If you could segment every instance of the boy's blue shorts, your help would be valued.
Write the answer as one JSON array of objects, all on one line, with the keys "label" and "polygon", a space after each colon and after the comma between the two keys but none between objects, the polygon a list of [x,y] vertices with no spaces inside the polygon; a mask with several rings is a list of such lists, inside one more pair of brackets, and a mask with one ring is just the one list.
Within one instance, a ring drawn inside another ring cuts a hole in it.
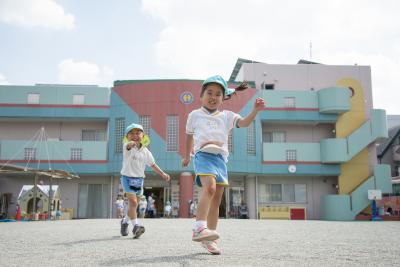
[{"label": "boy's blue shorts", "polygon": [[201,187],[200,176],[214,176],[216,180],[217,185],[229,186],[228,178],[227,167],[223,157],[219,153],[218,155],[204,152],[196,152],[194,159],[194,168],[196,176],[196,184]]},{"label": "boy's blue shorts", "polygon": [[140,177],[130,177],[122,175],[120,179],[124,192],[127,193],[135,194],[135,195],[139,196],[143,195],[144,189],[143,191],[143,187],[144,179]]}]

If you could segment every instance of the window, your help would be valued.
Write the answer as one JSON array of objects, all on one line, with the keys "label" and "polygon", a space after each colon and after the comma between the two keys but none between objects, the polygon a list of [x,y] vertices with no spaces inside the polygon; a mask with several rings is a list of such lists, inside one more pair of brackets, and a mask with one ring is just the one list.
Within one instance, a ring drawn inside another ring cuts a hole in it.
[{"label": "window", "polygon": [[71,148],[71,160],[82,160],[82,148]]},{"label": "window", "polygon": [[270,143],[282,143],[286,142],[286,133],[284,132],[263,132],[263,142]]},{"label": "window", "polygon": [[250,155],[256,155],[256,148],[255,131],[255,125],[254,120],[247,128],[247,154]]},{"label": "window", "polygon": [[177,152],[179,147],[179,142],[178,144],[179,136],[179,117],[175,115],[171,115],[167,116],[167,144],[166,151],[169,152]]},{"label": "window", "polygon": [[284,106],[288,108],[294,108],[295,106],[295,98],[293,97],[284,97]]},{"label": "window", "polygon": [[233,153],[233,131],[232,129],[229,133],[228,138],[228,149],[229,153]]},{"label": "window", "polygon": [[[139,119],[139,125],[140,123],[143,127],[144,133],[148,135],[150,138],[151,121],[151,116],[146,115],[144,116],[140,116]],[[148,147],[150,147],[149,145]]]},{"label": "window", "polygon": [[141,124],[143,126],[144,132],[145,133],[148,135],[150,135],[151,123],[151,116],[146,115],[144,116],[140,116],[139,119],[139,124]]},{"label": "window", "polygon": [[283,196],[282,198],[283,202],[295,202],[295,185],[293,184],[284,184],[283,187]]},{"label": "window", "polygon": [[268,90],[274,90],[274,84],[263,84],[263,89]]},{"label": "window", "polygon": [[260,184],[258,190],[259,194],[258,199],[259,197],[259,203],[268,203],[270,199],[270,185],[268,184]]},{"label": "window", "polygon": [[286,150],[286,161],[297,161],[297,151],[295,150]]},{"label": "window", "polygon": [[80,94],[77,94],[73,95],[73,104],[76,105],[81,105],[85,104],[85,96]]},{"label": "window", "polygon": [[280,184],[271,184],[270,186],[271,190],[270,197],[270,201],[282,201],[282,185]]},{"label": "window", "polygon": [[263,132],[263,142],[270,143],[272,143],[272,132]]},{"label": "window", "polygon": [[307,201],[307,195],[306,184],[295,184],[295,202],[300,203],[306,203]]},{"label": "window", "polygon": [[392,185],[393,195],[398,196],[400,195],[400,184],[394,184]]},{"label": "window", "polygon": [[105,141],[106,139],[106,132],[103,130],[82,130],[81,136],[81,140],[84,141]]},{"label": "window", "polygon": [[272,142],[275,143],[282,143],[286,142],[286,133],[284,132],[273,132],[272,135]]},{"label": "window", "polygon": [[39,104],[40,100],[40,94],[36,93],[29,93],[27,99],[27,103],[30,104]]},{"label": "window", "polygon": [[266,184],[261,182],[258,187],[258,197],[259,203],[267,204],[272,202],[291,203],[307,203],[307,195],[306,184]]},{"label": "window", "polygon": [[24,157],[25,160],[35,160],[36,158],[36,148],[25,148]]},{"label": "window", "polygon": [[115,121],[115,153],[122,153],[123,144],[123,140],[125,127],[125,118],[116,118]]}]

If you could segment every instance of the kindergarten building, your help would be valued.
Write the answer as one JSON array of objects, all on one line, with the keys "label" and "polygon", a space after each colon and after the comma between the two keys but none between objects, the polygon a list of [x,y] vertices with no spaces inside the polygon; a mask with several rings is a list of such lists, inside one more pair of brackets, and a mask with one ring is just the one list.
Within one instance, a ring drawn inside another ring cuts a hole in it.
[{"label": "kindergarten building", "polygon": [[[385,110],[373,110],[370,66],[332,66],[303,61],[293,65],[268,64],[238,59],[229,79],[233,87],[238,81],[248,80],[251,87],[223,103],[223,108],[245,115],[251,110],[257,97],[262,97],[266,102],[265,110],[259,112],[254,122],[246,129],[235,128],[231,132],[228,145],[230,152],[228,166],[229,180],[220,209],[220,217],[237,217],[240,204],[247,204],[250,218],[322,219],[329,220],[354,220],[357,214],[369,208],[368,190],[376,189],[384,193],[391,193],[390,166],[377,164],[376,141],[388,136]],[[145,180],[145,194],[157,196],[159,213],[167,200],[179,203],[179,217],[188,217],[189,200],[199,201],[199,189],[194,184],[193,163],[186,168],[181,168],[181,161],[185,148],[185,127],[188,113],[200,106],[200,91],[202,80],[135,80],[115,81],[113,88],[65,85],[0,86],[0,162],[35,167],[40,161],[41,168],[59,168],[79,174],[79,179],[68,180],[58,179],[62,207],[73,209],[73,218],[102,218],[115,217],[115,200],[120,193],[119,174],[122,162],[122,141],[125,127],[133,122],[141,123],[151,139],[150,148],[159,166],[171,175],[172,181],[168,184],[148,168]],[[12,193],[15,199],[22,185],[32,184],[33,178],[23,174],[0,174],[0,194]],[[46,144],[50,155],[48,161],[45,152],[35,147],[32,137],[44,127],[45,133],[40,143]],[[10,204],[9,212],[16,208]]]}]

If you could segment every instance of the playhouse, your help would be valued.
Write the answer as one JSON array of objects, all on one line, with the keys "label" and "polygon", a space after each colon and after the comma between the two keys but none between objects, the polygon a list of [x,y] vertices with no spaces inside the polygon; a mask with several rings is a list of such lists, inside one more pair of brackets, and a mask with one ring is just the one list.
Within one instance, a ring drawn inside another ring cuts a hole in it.
[{"label": "playhouse", "polygon": [[[48,217],[50,198],[50,185],[23,185],[18,198],[18,203],[20,207],[22,217],[27,219],[47,219]],[[52,185],[51,189],[52,191],[52,210],[54,214],[61,209],[60,191],[58,185]],[[38,214],[36,218],[34,216],[34,214]]]}]

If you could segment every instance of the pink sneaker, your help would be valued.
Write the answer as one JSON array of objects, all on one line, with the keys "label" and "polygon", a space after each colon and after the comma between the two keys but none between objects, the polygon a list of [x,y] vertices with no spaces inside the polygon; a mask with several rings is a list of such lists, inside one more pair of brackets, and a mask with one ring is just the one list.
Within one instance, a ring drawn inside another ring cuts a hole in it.
[{"label": "pink sneaker", "polygon": [[213,241],[202,241],[201,244],[207,251],[214,255],[220,255],[221,253],[221,251],[218,246],[218,241],[220,240],[215,240]]},{"label": "pink sneaker", "polygon": [[212,231],[206,228],[203,227],[193,231],[192,241],[198,242],[205,241],[211,241],[215,240],[219,238],[219,234],[215,231]]}]

